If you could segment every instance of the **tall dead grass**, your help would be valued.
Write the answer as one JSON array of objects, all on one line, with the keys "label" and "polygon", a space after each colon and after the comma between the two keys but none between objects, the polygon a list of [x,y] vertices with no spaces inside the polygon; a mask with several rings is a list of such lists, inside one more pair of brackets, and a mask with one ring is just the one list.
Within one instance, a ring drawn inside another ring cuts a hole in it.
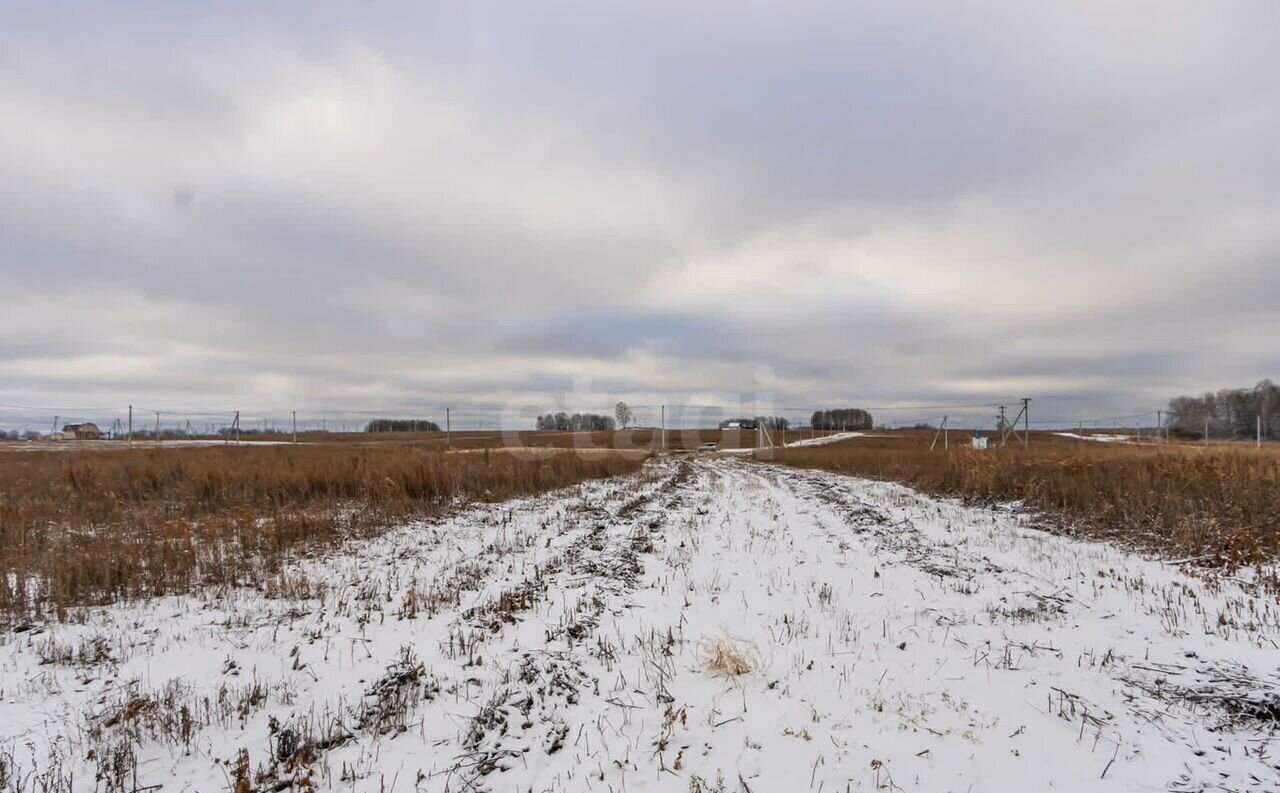
[{"label": "tall dead grass", "polygon": [[1036,435],[1027,451],[1016,447],[984,451],[962,448],[929,451],[931,433],[907,434],[896,437],[867,437],[825,447],[770,450],[771,460],[789,465],[820,468],[902,482],[930,492],[981,502],[1020,501],[1056,528],[1135,544],[1165,555],[1206,557],[1204,561],[1233,566],[1275,559],[1280,550],[1280,450],[1226,445],[1199,447],[1080,442]]},{"label": "tall dead grass", "polygon": [[202,584],[255,584],[271,576],[287,554],[308,552],[345,538],[367,536],[408,518],[434,514],[457,499],[501,499],[530,494],[638,469],[644,455],[556,453],[535,458],[494,451],[449,455],[408,445],[381,444],[372,448],[341,445],[23,453],[0,455],[0,618],[11,626],[50,615],[63,616],[67,607],[183,592]]}]

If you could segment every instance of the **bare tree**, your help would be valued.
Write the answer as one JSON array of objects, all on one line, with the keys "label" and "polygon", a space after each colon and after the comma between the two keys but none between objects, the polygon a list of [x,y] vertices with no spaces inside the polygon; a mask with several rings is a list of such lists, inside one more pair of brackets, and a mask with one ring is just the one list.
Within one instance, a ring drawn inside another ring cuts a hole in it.
[{"label": "bare tree", "polygon": [[575,414],[571,416],[563,411],[553,414],[537,415],[535,426],[537,430],[552,431],[609,431],[614,429],[615,425],[614,419],[607,416],[596,414]]},{"label": "bare tree", "polygon": [[811,418],[811,425],[818,430],[867,430],[872,428],[872,415],[865,410],[854,408],[815,411]]},{"label": "bare tree", "polygon": [[1280,439],[1280,388],[1268,380],[1262,380],[1251,389],[1223,389],[1217,392],[1206,392],[1203,397],[1179,396],[1170,400],[1168,426],[1173,433],[1188,437],[1203,437],[1206,425],[1211,438],[1251,438],[1259,431],[1263,438]]},{"label": "bare tree", "polygon": [[615,417],[617,424],[620,428],[625,429],[631,423],[633,416],[631,408],[624,401],[619,401],[615,407]]}]

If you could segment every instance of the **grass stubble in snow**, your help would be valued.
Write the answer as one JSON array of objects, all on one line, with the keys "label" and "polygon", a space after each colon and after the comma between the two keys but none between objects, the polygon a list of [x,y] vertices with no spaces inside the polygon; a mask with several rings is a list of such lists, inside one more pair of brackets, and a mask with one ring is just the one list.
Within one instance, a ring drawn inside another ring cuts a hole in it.
[{"label": "grass stubble in snow", "polygon": [[1280,620],[1275,599],[1242,578],[1201,579],[1115,547],[1041,533],[1010,510],[968,507],[897,485],[726,458],[653,461],[639,473],[498,504],[479,504],[285,565],[271,587],[218,589],[87,610],[78,619],[7,634],[0,650],[0,790],[259,790],[496,791],[1071,790],[1259,790],[1280,785],[1272,743],[1276,725]]},{"label": "grass stubble in snow", "polygon": [[[984,504],[1018,503],[1027,511],[1036,513],[1042,526],[1067,534],[1101,539],[1157,554],[1177,556],[1230,573],[1240,568],[1273,569],[1280,547],[1280,448],[1224,443],[1205,446],[1174,443],[1100,443],[1062,438],[1060,433],[1033,433],[1028,449],[1014,442],[1006,448],[985,450],[966,449],[962,435],[944,452],[938,432],[908,430],[890,434],[874,433],[843,442],[830,442],[814,447],[767,449],[756,452],[757,458],[800,467],[815,468],[904,483],[932,494],[957,497]],[[1280,593],[1280,578],[1269,583]]]}]

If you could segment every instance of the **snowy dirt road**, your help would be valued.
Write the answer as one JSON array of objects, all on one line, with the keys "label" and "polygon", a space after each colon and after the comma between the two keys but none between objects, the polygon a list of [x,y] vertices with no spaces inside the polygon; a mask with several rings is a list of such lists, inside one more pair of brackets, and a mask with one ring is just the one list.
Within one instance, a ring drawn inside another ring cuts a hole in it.
[{"label": "snowy dirt road", "polygon": [[43,778],[86,790],[227,790],[317,789],[387,791],[822,791],[1255,790],[1280,788],[1280,753],[1273,736],[1280,714],[1280,618],[1275,597],[1253,594],[1244,580],[1206,584],[1171,565],[1037,531],[1010,510],[968,508],[893,485],[724,457],[654,460],[640,474],[504,504],[466,506],[440,521],[411,525],[338,553],[291,564],[266,590],[236,589],[95,610],[81,621],[8,634],[0,647],[0,768],[30,790]]}]

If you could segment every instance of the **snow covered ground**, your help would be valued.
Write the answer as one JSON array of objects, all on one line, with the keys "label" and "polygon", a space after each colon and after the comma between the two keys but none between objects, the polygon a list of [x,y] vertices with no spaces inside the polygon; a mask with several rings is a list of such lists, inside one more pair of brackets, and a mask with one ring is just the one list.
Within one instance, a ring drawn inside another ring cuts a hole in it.
[{"label": "snow covered ground", "polygon": [[1071,439],[1110,443],[1123,442],[1128,442],[1134,440],[1133,436],[1118,434],[1081,434],[1069,432],[1056,432],[1052,434],[1057,436]]},{"label": "snow covered ground", "polygon": [[1253,790],[1280,788],[1280,750],[1273,746],[1280,687],[1277,602],[1236,579],[1209,585],[1171,565],[1033,530],[1009,510],[971,509],[891,484],[711,456],[660,459],[636,475],[520,501],[464,507],[446,519],[403,527],[371,542],[292,565],[265,591],[238,589],[94,610],[81,621],[5,635],[0,650],[0,764],[14,774],[74,775],[73,789],[228,790],[243,776],[254,790],[478,791]]},{"label": "snow covered ground", "polygon": [[800,440],[792,442],[786,444],[787,447],[804,447],[825,445],[854,438],[863,437],[865,433],[859,432],[840,432],[832,435]]}]

